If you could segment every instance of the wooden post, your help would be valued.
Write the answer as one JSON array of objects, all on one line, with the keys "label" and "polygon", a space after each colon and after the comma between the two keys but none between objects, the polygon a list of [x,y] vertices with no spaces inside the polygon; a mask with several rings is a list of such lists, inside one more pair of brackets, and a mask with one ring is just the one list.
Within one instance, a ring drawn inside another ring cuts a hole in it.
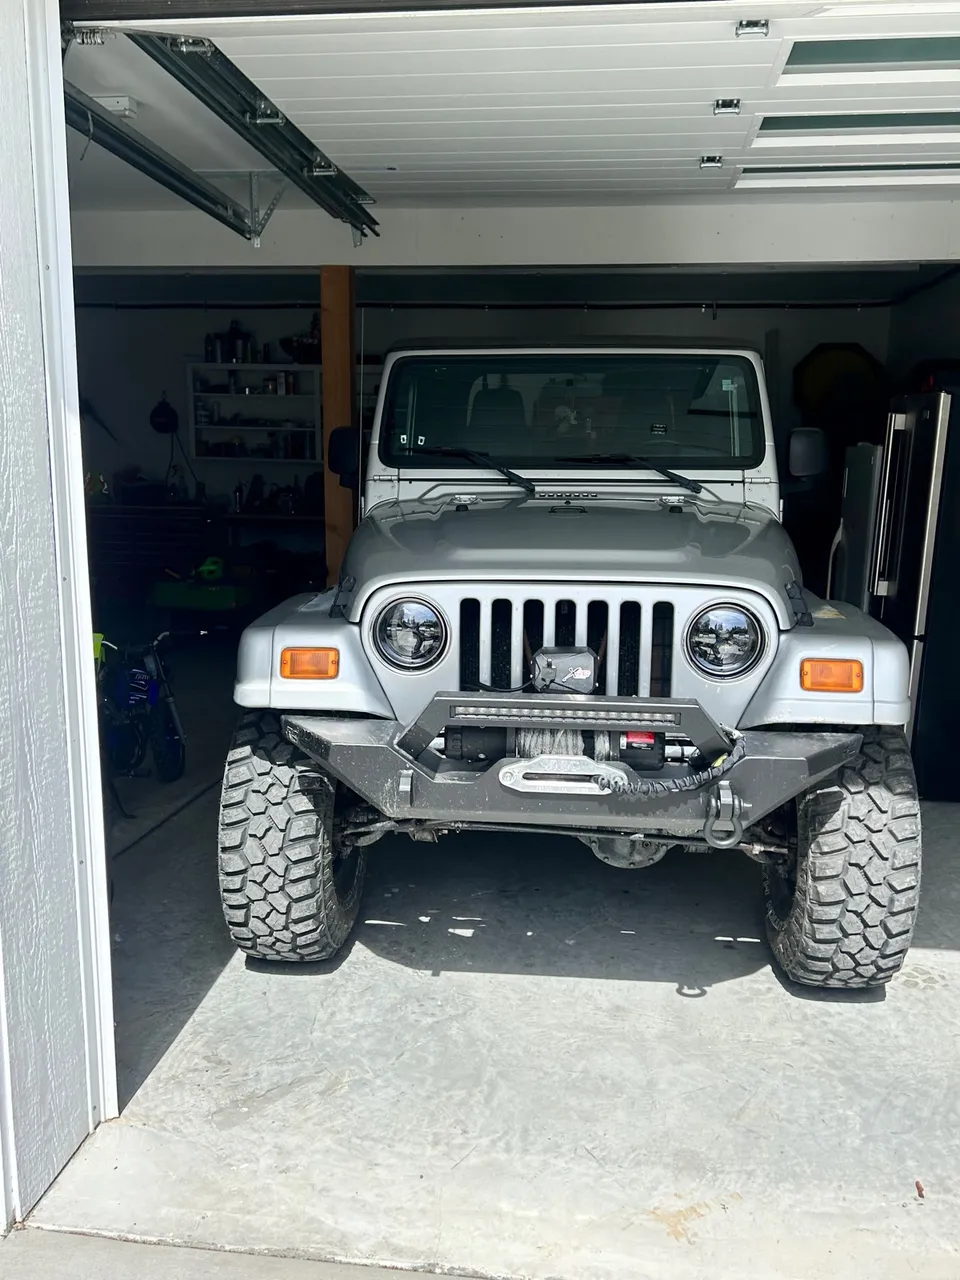
[{"label": "wooden post", "polygon": [[356,424],[354,331],[354,272],[351,266],[321,267],[322,430],[324,471],[326,556],[329,584],[336,584],[346,547],[354,527],[354,504],[352,491],[340,485],[340,478],[331,472],[327,464],[330,433],[338,427]]}]

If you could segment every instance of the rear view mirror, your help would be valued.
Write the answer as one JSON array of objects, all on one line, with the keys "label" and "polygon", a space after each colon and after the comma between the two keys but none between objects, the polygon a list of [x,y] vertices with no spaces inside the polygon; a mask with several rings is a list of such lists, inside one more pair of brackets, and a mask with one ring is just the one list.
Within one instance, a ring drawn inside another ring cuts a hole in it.
[{"label": "rear view mirror", "polygon": [[788,465],[790,474],[796,478],[812,478],[827,472],[829,459],[826,436],[823,431],[817,428],[798,428],[792,432],[789,438],[789,448]]},{"label": "rear view mirror", "polygon": [[330,434],[327,449],[327,465],[332,472],[340,477],[342,487],[351,488],[357,486],[360,469],[360,434],[353,426],[344,426],[334,429]]}]

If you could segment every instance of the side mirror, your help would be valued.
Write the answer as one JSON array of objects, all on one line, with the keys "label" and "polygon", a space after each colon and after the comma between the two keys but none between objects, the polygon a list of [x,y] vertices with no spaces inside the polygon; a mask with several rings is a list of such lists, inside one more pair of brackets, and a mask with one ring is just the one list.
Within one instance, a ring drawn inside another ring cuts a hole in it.
[{"label": "side mirror", "polygon": [[360,434],[353,426],[342,426],[333,430],[330,434],[327,446],[327,465],[332,472],[340,477],[342,487],[355,487],[358,482],[360,470]]},{"label": "side mirror", "polygon": [[789,447],[788,464],[790,474],[796,478],[810,478],[822,475],[827,471],[829,460],[826,436],[823,431],[817,428],[798,428],[792,432],[789,438]]}]

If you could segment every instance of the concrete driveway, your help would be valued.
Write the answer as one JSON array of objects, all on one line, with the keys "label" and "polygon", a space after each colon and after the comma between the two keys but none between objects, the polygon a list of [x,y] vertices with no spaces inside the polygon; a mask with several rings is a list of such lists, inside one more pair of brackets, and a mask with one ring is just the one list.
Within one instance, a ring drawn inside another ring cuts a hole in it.
[{"label": "concrete driveway", "polygon": [[146,1240],[487,1275],[598,1280],[887,1277],[956,1278],[960,1271],[960,882],[957,870],[959,808],[928,808],[926,888],[918,939],[906,972],[885,992],[827,996],[786,986],[773,972],[762,932],[758,867],[733,854],[673,855],[646,872],[612,870],[573,840],[460,836],[430,847],[396,839],[375,848],[360,930],[340,963],[308,969],[257,967],[231,951],[221,925],[214,881],[215,795],[203,797],[116,863],[115,972],[124,1115],[89,1141],[36,1211],[32,1224]]}]

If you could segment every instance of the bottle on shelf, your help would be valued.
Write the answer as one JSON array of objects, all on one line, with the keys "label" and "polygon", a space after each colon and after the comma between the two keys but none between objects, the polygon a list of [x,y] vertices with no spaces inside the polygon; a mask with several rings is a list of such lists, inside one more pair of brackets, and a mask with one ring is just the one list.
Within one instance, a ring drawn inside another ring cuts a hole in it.
[{"label": "bottle on shelf", "polygon": [[239,321],[235,319],[231,322],[228,333],[229,359],[231,363],[242,363],[246,362],[248,355],[249,337],[241,328]]}]

